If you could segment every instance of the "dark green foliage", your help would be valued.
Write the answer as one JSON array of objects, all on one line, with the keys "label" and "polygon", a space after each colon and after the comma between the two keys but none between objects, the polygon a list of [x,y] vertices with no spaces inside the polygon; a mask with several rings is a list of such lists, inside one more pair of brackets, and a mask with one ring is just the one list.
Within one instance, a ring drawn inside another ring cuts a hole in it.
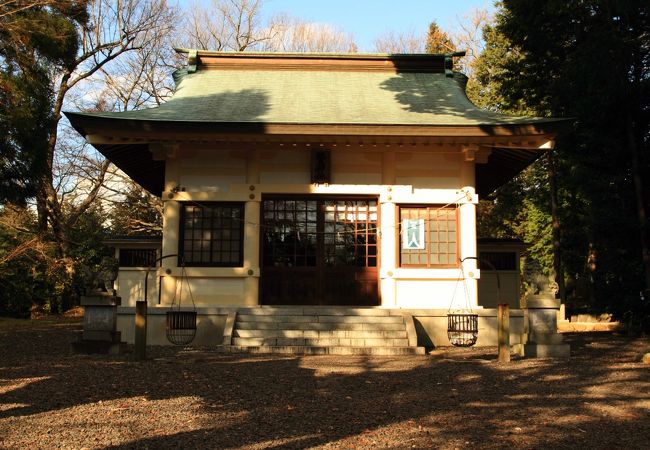
[{"label": "dark green foliage", "polygon": [[35,221],[34,217],[27,211],[10,207],[0,211],[3,225],[0,225],[0,316],[29,317],[32,306],[37,303],[44,290],[48,290],[43,276],[44,268],[39,262],[39,254],[43,249],[35,239],[27,233],[19,230],[32,228]]},{"label": "dark green foliage", "polygon": [[[22,257],[13,260],[11,264],[1,264],[0,269],[0,315],[17,317],[22,318],[29,317],[31,307],[34,300],[34,287],[35,285],[31,269],[31,264],[26,258]],[[0,258],[5,258],[13,250],[17,237],[4,227],[0,227]]]},{"label": "dark green foliage", "polygon": [[[640,229],[639,208],[648,208],[647,180],[650,173],[648,154],[650,134],[650,5],[647,1],[628,0],[608,1],[553,1],[532,3],[522,0],[503,0],[494,28],[485,29],[487,49],[476,69],[478,84],[469,90],[500,110],[537,115],[574,118],[571,131],[558,137],[555,151],[560,217],[562,226],[561,251],[570,295],[584,304],[620,313],[641,308],[641,291],[648,288],[642,257],[642,234],[648,235],[648,223]],[[481,221],[500,227],[512,217],[514,205],[499,207],[500,200],[490,210],[505,215]],[[524,193],[548,193],[548,186],[540,179],[530,184],[526,179]],[[521,197],[512,199],[527,208]]]},{"label": "dark green foliage", "polygon": [[0,316],[28,317],[32,308],[48,312],[59,313],[77,304],[85,284],[83,267],[95,267],[106,254],[108,250],[101,244],[105,234],[103,223],[103,213],[93,208],[81,216],[71,235],[71,259],[75,265],[66,265],[65,262],[55,257],[55,249],[45,236],[41,236],[36,233],[36,218],[26,209],[9,206],[0,211]]},{"label": "dark green foliage", "polygon": [[436,22],[430,22],[425,48],[427,53],[435,54],[446,53],[451,53],[455,51],[455,46],[448,34],[440,29]]},{"label": "dark green foliage", "polygon": [[51,119],[51,102],[52,94],[47,77],[41,72],[28,75],[14,69],[16,65],[6,64],[0,72],[0,202],[21,202],[36,193],[36,174],[43,173],[48,136],[47,130],[41,127],[34,127],[34,123],[49,123]]},{"label": "dark green foliage", "polygon": [[160,236],[162,233],[162,203],[160,199],[150,194],[138,185],[133,182],[125,194],[124,201],[115,204],[110,213],[111,223],[111,233],[115,235],[121,235]]},{"label": "dark green foliage", "polygon": [[0,6],[0,203],[11,202],[22,202],[27,198],[34,196],[38,188],[39,178],[47,169],[47,150],[51,132],[56,119],[52,114],[54,96],[52,81],[57,69],[70,67],[74,64],[79,46],[78,26],[87,20],[86,1],[54,1],[45,6],[34,6],[18,10],[23,2],[7,2]]}]

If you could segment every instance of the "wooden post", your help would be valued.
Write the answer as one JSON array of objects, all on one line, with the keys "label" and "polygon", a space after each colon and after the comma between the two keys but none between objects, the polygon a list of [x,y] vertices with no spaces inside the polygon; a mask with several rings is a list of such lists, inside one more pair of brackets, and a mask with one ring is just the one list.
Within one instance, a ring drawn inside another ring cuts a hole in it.
[{"label": "wooden post", "polygon": [[135,355],[137,360],[142,360],[146,359],[146,350],[147,328],[147,301],[136,301],[135,328]]},{"label": "wooden post", "polygon": [[510,361],[510,350],[509,327],[509,304],[498,304],[498,363],[506,363]]}]

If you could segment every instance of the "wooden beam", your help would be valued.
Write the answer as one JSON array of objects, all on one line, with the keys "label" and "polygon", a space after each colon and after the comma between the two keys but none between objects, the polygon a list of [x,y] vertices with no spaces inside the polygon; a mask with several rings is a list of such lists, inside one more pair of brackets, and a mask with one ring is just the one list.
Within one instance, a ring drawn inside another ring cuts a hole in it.
[{"label": "wooden beam", "polygon": [[469,144],[471,145],[463,146],[462,148],[462,152],[464,157],[464,161],[467,162],[471,162],[476,160],[476,155],[479,150],[479,149],[478,145],[474,144]]},{"label": "wooden beam", "polygon": [[164,161],[170,159],[175,158],[178,154],[179,145],[175,144],[149,144],[149,150],[151,151],[153,160]]},{"label": "wooden beam", "polygon": [[135,322],[135,355],[137,360],[146,360],[147,323],[147,301],[136,301]]},{"label": "wooden beam", "polygon": [[498,363],[505,363],[510,362],[510,358],[509,319],[509,304],[498,304]]}]

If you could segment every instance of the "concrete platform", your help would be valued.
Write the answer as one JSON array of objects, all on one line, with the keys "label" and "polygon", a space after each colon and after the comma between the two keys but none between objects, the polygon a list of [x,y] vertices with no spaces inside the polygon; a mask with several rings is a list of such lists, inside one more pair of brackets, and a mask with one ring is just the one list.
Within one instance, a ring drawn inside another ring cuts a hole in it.
[{"label": "concrete platform", "polygon": [[229,353],[271,354],[290,354],[313,355],[335,355],[382,356],[423,355],[427,353],[423,347],[358,347],[342,346],[323,347],[313,346],[219,346],[218,351]]},{"label": "concrete platform", "polygon": [[249,353],[314,354],[359,355],[390,355],[425,354],[425,348],[417,346],[417,337],[412,315],[398,310],[374,308],[298,307],[262,307],[256,308],[242,308],[237,311],[230,331],[225,332],[223,351]]},{"label": "concrete platform", "polygon": [[524,345],[524,353],[525,357],[546,358],[570,358],[570,344],[542,344],[530,343]]}]

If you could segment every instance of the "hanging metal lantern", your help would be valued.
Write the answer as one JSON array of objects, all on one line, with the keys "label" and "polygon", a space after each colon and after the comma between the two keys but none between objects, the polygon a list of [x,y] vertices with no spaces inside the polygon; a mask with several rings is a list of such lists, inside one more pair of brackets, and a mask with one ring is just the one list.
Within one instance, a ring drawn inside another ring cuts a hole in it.
[{"label": "hanging metal lantern", "polygon": [[[166,314],[166,335],[169,342],[176,345],[182,346],[190,344],[194,339],[196,335],[197,325],[197,315],[196,308],[188,278],[186,272],[184,263],[181,256],[180,261],[181,268],[180,285],[178,285],[178,301],[176,298],[176,289],[170,308]],[[192,311],[182,311],[181,308],[183,282],[185,282],[192,304]]]},{"label": "hanging metal lantern", "polygon": [[166,312],[166,336],[170,343],[177,345],[187,345],[192,342],[196,335],[197,321],[197,315],[196,311],[187,311],[171,310]]},{"label": "hanging metal lantern", "polygon": [[478,314],[458,313],[460,314],[448,314],[448,339],[453,346],[462,347],[468,347],[472,346],[476,343],[478,334]]}]

